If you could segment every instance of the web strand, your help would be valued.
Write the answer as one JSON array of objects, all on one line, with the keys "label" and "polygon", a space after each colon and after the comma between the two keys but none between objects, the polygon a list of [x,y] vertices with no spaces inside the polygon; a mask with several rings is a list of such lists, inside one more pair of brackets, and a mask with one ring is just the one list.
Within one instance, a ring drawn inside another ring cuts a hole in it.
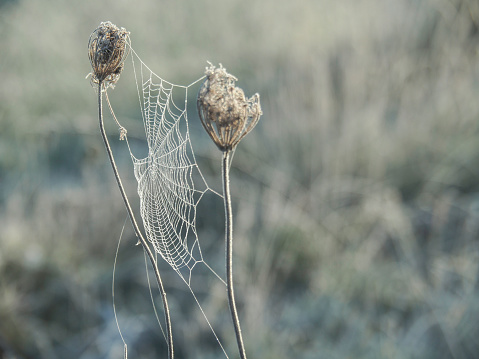
[{"label": "web strand", "polygon": [[116,310],[115,297],[115,278],[117,261],[122,237],[128,217],[126,217],[120,234],[114,260],[112,278],[112,304],[116,325],[118,329],[119,334],[124,345],[124,358],[126,359],[127,357],[127,345],[120,328],[119,322]]}]

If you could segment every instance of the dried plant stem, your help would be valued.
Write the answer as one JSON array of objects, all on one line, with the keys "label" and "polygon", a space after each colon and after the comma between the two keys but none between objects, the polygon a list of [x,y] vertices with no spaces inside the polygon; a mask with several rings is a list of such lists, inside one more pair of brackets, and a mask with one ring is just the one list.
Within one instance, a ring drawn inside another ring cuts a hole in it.
[{"label": "dried plant stem", "polygon": [[227,288],[229,305],[236,335],[237,343],[241,359],[246,359],[246,354],[238,315],[234,295],[232,258],[233,256],[233,220],[231,200],[229,175],[231,154],[230,149],[223,152],[222,170],[223,190],[224,197],[225,215],[226,259]]},{"label": "dried plant stem", "polygon": [[157,263],[153,254],[138,226],[124,188],[122,184],[109,142],[107,138],[103,122],[102,105],[102,81],[99,81],[98,86],[98,96],[99,118],[99,122],[100,130],[112,168],[129,216],[137,236],[147,254],[150,261],[154,269],[157,281],[162,298],[164,310],[166,325],[168,349],[168,359],[174,359],[174,351],[172,335],[171,320],[167,299],[166,292],[163,285]]}]

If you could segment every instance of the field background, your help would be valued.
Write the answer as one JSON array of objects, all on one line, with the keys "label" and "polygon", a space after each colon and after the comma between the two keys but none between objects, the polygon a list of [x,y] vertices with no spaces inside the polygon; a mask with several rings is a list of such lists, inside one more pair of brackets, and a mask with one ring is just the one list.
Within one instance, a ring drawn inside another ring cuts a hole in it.
[{"label": "field background", "polygon": [[[388,358],[479,359],[479,3],[475,0],[437,0],[169,1],[163,0],[117,1],[0,0],[0,359],[123,358],[123,346],[114,320],[111,295],[113,262],[126,214],[98,132],[96,95],[85,76],[91,71],[87,55],[88,36],[103,21],[109,20],[130,30],[133,47],[151,69],[172,82],[187,85],[202,76],[207,61],[223,64],[249,95],[259,91],[264,114],[257,127],[238,147],[231,170],[235,217],[235,282],[246,346],[250,358],[341,358]],[[142,252],[127,221],[117,263],[115,298],[121,328],[129,348],[129,358],[166,357],[166,347],[152,309]],[[163,262],[161,267],[171,306],[177,358],[224,358],[187,290]],[[195,289],[232,359],[237,355],[223,287],[211,278],[198,274]],[[214,196],[205,198],[198,216],[200,239],[209,263],[221,273],[223,264],[223,209]],[[220,154],[198,124],[192,91],[190,116],[193,146],[210,185],[220,190]],[[139,116],[138,101],[129,65],[110,97],[120,120],[134,122]],[[131,164],[111,117],[105,119],[129,196],[135,199],[136,187]],[[142,133],[132,125],[129,133]]]}]

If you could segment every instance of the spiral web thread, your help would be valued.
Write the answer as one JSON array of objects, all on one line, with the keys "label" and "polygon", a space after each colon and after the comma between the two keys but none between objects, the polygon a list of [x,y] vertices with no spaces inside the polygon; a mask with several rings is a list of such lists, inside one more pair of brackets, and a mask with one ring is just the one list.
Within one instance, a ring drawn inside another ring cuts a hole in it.
[{"label": "spiral web thread", "polygon": [[196,213],[198,203],[207,191],[212,191],[208,186],[196,162],[190,139],[187,114],[187,99],[189,87],[201,80],[201,78],[187,86],[175,85],[163,79],[150,70],[132,49],[132,58],[149,155],[143,158],[136,158],[128,144],[134,167],[134,172],[138,185],[137,189],[140,200],[140,211],[147,239],[153,245],[154,249],[178,274],[190,287],[192,270],[199,263],[204,263],[216,276],[217,274],[204,262],[196,228]]}]

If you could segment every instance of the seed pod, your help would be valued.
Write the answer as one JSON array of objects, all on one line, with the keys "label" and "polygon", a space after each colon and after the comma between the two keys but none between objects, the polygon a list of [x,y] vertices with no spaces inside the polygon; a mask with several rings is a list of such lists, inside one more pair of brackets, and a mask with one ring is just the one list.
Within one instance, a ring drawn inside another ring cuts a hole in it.
[{"label": "seed pod", "polygon": [[218,148],[223,151],[228,151],[234,149],[241,140],[254,128],[262,114],[258,93],[250,98],[246,98],[242,89],[235,86],[236,77],[226,72],[222,65],[218,68],[210,63],[210,67],[206,67],[206,79],[201,88],[198,94],[197,101],[198,112],[203,126]]},{"label": "seed pod", "polygon": [[92,83],[97,84],[101,82],[105,84],[105,88],[112,86],[117,82],[123,69],[123,65],[128,53],[126,47],[129,40],[129,32],[123,28],[119,28],[115,25],[109,22],[102,22],[98,28],[91,34],[88,45],[88,52],[90,61],[92,68],[91,79]]}]

